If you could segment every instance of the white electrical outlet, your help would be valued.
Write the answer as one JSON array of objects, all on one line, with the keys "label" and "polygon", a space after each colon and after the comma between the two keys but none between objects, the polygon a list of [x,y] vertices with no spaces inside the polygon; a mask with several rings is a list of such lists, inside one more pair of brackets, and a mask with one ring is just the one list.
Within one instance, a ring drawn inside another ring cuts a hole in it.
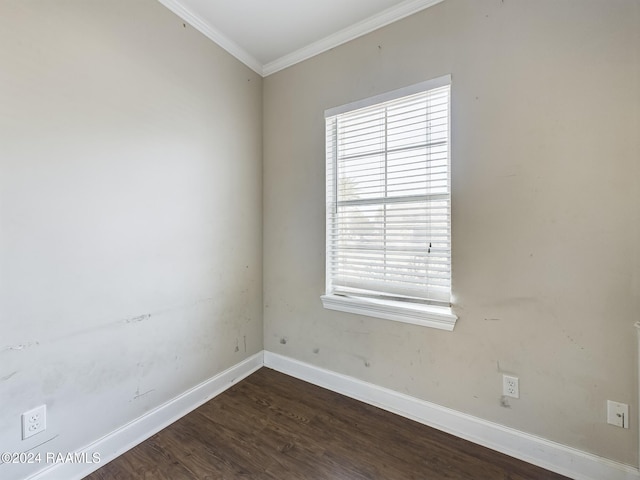
[{"label": "white electrical outlet", "polygon": [[24,413],[21,415],[22,421],[22,438],[23,440],[43,431],[46,429],[46,405],[42,405]]},{"label": "white electrical outlet", "polygon": [[503,395],[508,397],[519,398],[519,381],[518,377],[503,375]]},{"label": "white electrical outlet", "polygon": [[629,428],[629,405],[607,400],[607,423],[617,426],[625,428]]}]

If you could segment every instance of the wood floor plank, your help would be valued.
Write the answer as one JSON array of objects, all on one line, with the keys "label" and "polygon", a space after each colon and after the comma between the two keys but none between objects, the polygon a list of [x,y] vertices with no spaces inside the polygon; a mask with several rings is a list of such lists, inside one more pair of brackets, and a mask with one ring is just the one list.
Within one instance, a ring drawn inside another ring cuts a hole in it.
[{"label": "wood floor plank", "polygon": [[225,392],[88,476],[85,480],[219,480],[247,479],[268,480],[410,480],[559,480],[567,478],[418,423],[271,370],[263,368]]}]

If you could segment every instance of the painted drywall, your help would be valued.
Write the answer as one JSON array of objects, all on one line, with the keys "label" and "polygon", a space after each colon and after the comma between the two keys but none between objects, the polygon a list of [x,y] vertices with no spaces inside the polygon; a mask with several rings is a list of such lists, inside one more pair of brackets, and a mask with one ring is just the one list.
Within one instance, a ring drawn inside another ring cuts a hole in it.
[{"label": "painted drywall", "polygon": [[[65,453],[84,446],[263,349],[261,229],[262,79],[154,0],[78,0],[40,1],[2,0],[0,12],[0,451],[23,452],[43,443],[33,451]],[[48,406],[48,430],[22,442],[19,414],[43,403]],[[42,464],[0,466],[0,479],[19,479],[47,465]]]},{"label": "painted drywall", "polygon": [[[264,79],[264,295],[265,349],[628,464],[637,466],[637,359],[634,324],[639,318],[640,132],[640,4],[635,0],[449,0]],[[322,309],[325,259],[324,109],[443,75],[452,73],[453,307],[459,318],[455,331],[448,332]],[[631,404],[632,427],[627,430],[605,424],[606,399]],[[519,376],[521,399],[501,398],[503,372]]]}]

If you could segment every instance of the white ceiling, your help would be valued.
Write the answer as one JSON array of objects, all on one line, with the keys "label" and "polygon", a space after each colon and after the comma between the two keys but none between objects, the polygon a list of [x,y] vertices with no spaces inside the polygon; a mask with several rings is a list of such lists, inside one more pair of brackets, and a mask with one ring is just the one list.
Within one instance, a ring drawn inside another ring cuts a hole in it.
[{"label": "white ceiling", "polygon": [[444,0],[158,0],[164,5],[261,75],[268,75],[322,52]]}]

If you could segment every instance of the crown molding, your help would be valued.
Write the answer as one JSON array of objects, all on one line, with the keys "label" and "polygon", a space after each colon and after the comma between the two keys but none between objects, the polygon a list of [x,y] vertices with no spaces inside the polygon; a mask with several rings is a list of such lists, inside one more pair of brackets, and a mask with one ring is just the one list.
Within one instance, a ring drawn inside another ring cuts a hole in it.
[{"label": "crown molding", "polygon": [[157,0],[163,5],[188,23],[218,45],[261,76],[264,76],[262,63],[232,40],[223,34],[185,7],[177,0]]},{"label": "crown molding", "polygon": [[406,17],[439,3],[445,0],[408,0],[346,28],[273,61],[263,65],[263,76],[267,76],[343,44]]},{"label": "crown molding", "polygon": [[163,5],[257,73],[265,77],[331,49],[432,6],[445,0],[406,0],[401,3],[315,42],[266,64],[262,65],[255,57],[183,5],[180,0],[157,0]]}]

